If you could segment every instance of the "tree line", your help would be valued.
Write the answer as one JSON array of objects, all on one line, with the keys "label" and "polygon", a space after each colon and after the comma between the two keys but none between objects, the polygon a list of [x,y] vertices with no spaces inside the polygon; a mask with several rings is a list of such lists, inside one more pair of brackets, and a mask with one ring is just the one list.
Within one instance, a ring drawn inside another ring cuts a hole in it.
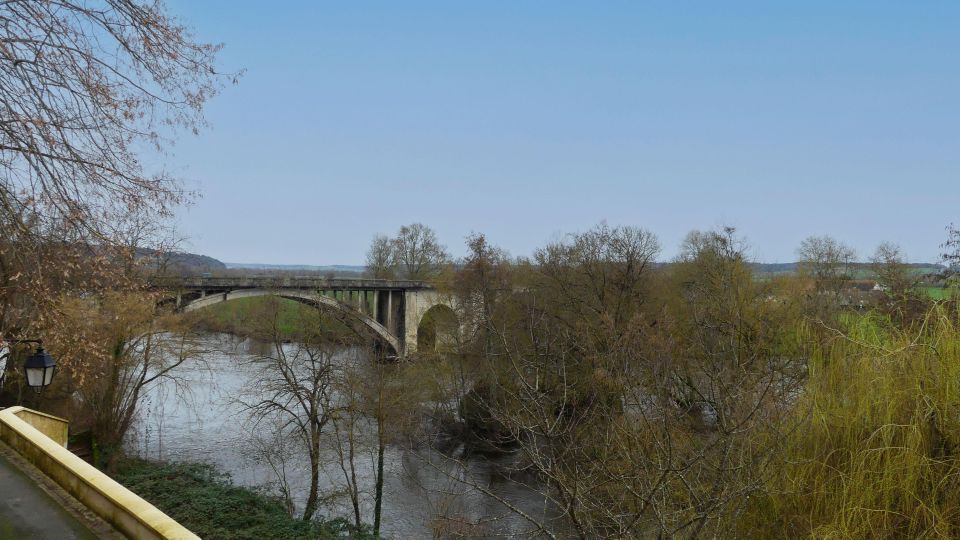
[{"label": "tree line", "polygon": [[[690,232],[670,265],[654,265],[661,246],[653,234],[641,228],[601,225],[539,248],[531,258],[512,259],[478,234],[467,239],[469,254],[439,284],[457,304],[462,333],[440,362],[454,362],[456,376],[440,385],[458,406],[449,417],[479,444],[519,454],[521,477],[564,515],[554,523],[528,515],[532,533],[560,537],[709,537],[776,536],[784,532],[768,525],[790,517],[799,535],[833,531],[844,536],[915,535],[941,526],[952,531],[957,524],[940,484],[913,493],[930,506],[930,514],[895,520],[818,507],[817,490],[806,492],[811,501],[792,514],[781,506],[776,516],[765,505],[782,496],[783,481],[802,491],[802,479],[784,479],[785,470],[795,473],[788,450],[808,428],[820,391],[833,399],[847,391],[842,380],[822,381],[822,371],[864,357],[883,357],[890,345],[908,339],[915,345],[896,352],[906,363],[933,351],[954,370],[960,361],[953,351],[956,304],[932,302],[896,245],[881,243],[869,262],[879,289],[866,293],[867,303],[851,301],[855,251],[831,237],[810,237],[798,247],[799,275],[760,279],[751,272],[746,243],[732,228]],[[957,424],[939,417],[903,419],[905,424],[934,431],[923,457],[956,465],[951,435]],[[824,439],[799,474],[821,475],[823,484],[842,480],[842,462],[835,462],[829,439]],[[914,503],[896,503],[879,497],[872,509],[879,513],[907,512]],[[842,419],[840,431],[877,421],[867,410]],[[898,398],[913,403],[927,392],[921,389],[916,396],[857,396],[880,404]],[[881,365],[863,375],[878,379],[895,376]],[[930,388],[954,384],[938,374],[928,374]],[[865,343],[854,337],[866,325],[876,333]],[[892,474],[896,461],[879,462],[881,474]],[[883,486],[887,494],[900,486]]]}]

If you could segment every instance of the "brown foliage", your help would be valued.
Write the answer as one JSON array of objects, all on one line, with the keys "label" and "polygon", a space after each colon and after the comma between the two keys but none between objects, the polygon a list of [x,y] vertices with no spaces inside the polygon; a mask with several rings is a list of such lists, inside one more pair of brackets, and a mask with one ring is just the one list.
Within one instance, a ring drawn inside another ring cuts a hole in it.
[{"label": "brown foliage", "polygon": [[[478,424],[473,433],[518,451],[524,471],[537,479],[526,484],[544,495],[565,517],[562,527],[523,513],[539,532],[551,536],[607,537],[724,535],[750,495],[761,489],[780,438],[784,405],[803,376],[802,363],[789,338],[797,308],[778,296],[777,283],[755,281],[733,230],[691,234],[678,261],[668,268],[655,269],[656,238],[640,229],[599,227],[538,251],[535,263],[512,267],[511,287],[500,286],[494,302],[470,304],[493,338],[488,347],[464,344],[482,359],[480,372],[460,411]],[[461,296],[482,298],[482,291],[497,281],[480,277],[494,275],[491,267],[481,272],[467,264],[459,281]],[[471,263],[484,260],[475,248]],[[516,470],[511,478],[525,478]]]}]

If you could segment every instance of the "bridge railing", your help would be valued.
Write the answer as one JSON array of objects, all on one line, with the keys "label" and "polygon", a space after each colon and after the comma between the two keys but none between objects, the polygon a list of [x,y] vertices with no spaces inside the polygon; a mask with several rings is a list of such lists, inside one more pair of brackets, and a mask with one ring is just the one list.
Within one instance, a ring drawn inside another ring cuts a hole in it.
[{"label": "bridge railing", "polygon": [[263,276],[239,277],[204,276],[196,277],[160,276],[149,279],[150,285],[156,288],[176,290],[181,289],[231,289],[254,288],[292,288],[322,290],[394,290],[433,289],[432,285],[426,282],[411,280],[392,280],[357,278],[334,278]]}]

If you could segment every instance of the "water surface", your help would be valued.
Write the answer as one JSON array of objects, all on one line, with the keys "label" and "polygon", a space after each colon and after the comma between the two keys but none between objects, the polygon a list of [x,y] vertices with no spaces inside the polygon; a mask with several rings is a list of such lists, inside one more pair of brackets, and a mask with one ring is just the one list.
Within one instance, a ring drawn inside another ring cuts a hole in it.
[{"label": "water surface", "polygon": [[[159,383],[149,389],[141,405],[140,420],[128,438],[128,447],[143,458],[209,462],[231,475],[235,483],[248,486],[263,486],[276,492],[279,486],[275,469],[286,469],[289,489],[298,509],[302,509],[309,485],[309,463],[296,440],[275,441],[263,436],[270,430],[252,425],[243,403],[257,399],[257,370],[252,363],[261,344],[223,334],[208,334],[196,342],[205,352],[176,369],[176,380]],[[427,538],[455,531],[477,536],[512,535],[528,536],[533,525],[495,499],[500,498],[538,520],[550,513],[542,495],[500,473],[514,458],[507,456],[493,460],[477,456],[457,462],[429,447],[411,448],[389,446],[386,451],[382,533],[390,538]],[[354,513],[344,490],[345,484],[331,426],[326,428],[330,446],[323,450],[320,492],[324,502],[321,515],[351,517]],[[360,439],[368,443],[357,459],[359,482],[363,491],[363,521],[372,522],[375,458],[373,442],[377,427],[370,420],[361,422]],[[260,457],[262,448],[285,447],[294,453],[286,462],[270,464]],[[343,363],[367,361],[354,351],[344,350],[335,361]]]}]

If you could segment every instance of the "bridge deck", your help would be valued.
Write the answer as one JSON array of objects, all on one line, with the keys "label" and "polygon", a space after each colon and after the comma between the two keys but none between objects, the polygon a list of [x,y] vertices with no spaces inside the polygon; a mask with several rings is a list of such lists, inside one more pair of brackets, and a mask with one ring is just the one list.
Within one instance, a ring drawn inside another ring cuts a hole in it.
[{"label": "bridge deck", "polygon": [[151,285],[158,288],[174,290],[194,289],[217,290],[255,288],[291,288],[328,291],[335,290],[420,290],[433,288],[429,283],[410,280],[391,280],[356,278],[336,278],[259,276],[249,277],[157,277],[150,280]]}]

